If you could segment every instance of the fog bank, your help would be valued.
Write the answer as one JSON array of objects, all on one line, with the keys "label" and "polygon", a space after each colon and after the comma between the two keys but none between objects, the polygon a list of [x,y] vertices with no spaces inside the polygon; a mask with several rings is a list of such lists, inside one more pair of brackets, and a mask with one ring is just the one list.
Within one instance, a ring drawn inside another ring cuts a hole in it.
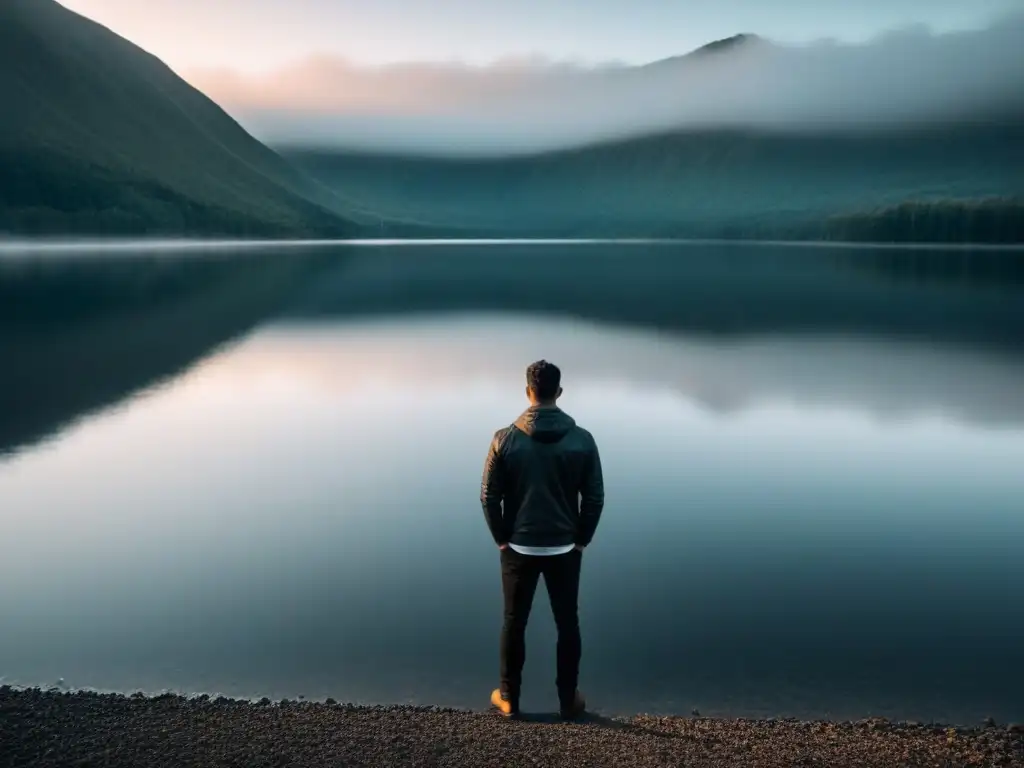
[{"label": "fog bank", "polygon": [[274,144],[301,144],[360,149],[468,153],[530,152],[677,127],[750,126],[785,130],[854,127],[865,128],[981,114],[997,110],[1020,110],[1024,88],[1024,13],[1018,13],[977,31],[935,34],[921,27],[894,31],[861,45],[823,41],[801,46],[785,46],[754,36],[643,66],[606,65],[590,66],[532,58],[503,60],[482,68],[456,63],[414,63],[367,68],[329,57],[316,58],[266,76],[246,76],[226,71],[195,71],[187,76],[260,138]]}]

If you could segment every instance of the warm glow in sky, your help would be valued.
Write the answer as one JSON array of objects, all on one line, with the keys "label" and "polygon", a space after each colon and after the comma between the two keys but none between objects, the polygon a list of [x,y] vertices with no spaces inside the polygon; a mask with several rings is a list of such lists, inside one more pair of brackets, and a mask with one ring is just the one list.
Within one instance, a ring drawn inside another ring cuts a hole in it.
[{"label": "warm glow in sky", "polygon": [[981,27],[1001,13],[1020,8],[1021,0],[716,0],[568,0],[556,3],[545,0],[233,0],[64,0],[64,5],[105,25],[165,60],[179,72],[197,68],[222,67],[251,72],[272,69],[317,55],[340,56],[359,63],[457,60],[478,63],[527,54],[589,62],[616,60],[639,63],[684,53],[707,42],[741,32],[752,32],[788,43],[827,38],[861,42],[889,29],[924,23],[937,32]]}]

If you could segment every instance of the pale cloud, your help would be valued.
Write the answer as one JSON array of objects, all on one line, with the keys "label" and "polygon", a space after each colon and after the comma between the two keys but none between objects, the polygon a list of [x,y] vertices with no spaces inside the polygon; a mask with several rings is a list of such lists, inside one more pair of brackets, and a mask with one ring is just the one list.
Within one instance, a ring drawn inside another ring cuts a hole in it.
[{"label": "pale cloud", "polygon": [[644,66],[591,65],[532,56],[503,59],[482,67],[456,62],[394,64],[369,68],[334,57],[315,57],[263,77],[222,71],[192,71],[188,79],[224,106],[260,138],[273,143],[301,143],[364,149],[457,152],[533,151],[682,126],[738,125],[790,129],[879,125],[936,119],[1019,102],[1024,94],[1024,14],[1016,14],[980,30],[935,34],[920,26],[889,32],[861,45],[826,40],[795,47],[757,38],[718,54],[669,59]]},{"label": "pale cloud", "polygon": [[266,75],[243,75],[227,69],[199,71],[191,74],[190,81],[219,101],[231,107],[304,111],[312,113],[376,113],[432,114],[474,107],[483,109],[508,99],[528,99],[540,93],[547,95],[563,88],[584,87],[592,83],[596,74],[613,67],[594,67],[538,57],[507,57],[485,66],[474,66],[455,61],[393,64],[371,67],[356,64],[337,57],[317,56]]}]

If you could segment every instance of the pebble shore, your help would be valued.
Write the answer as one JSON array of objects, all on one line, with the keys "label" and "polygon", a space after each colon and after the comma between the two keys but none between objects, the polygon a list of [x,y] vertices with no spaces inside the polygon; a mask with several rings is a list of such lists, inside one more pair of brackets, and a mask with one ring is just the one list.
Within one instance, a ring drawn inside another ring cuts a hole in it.
[{"label": "pebble shore", "polygon": [[810,766],[883,768],[887,766],[1024,766],[1024,727],[988,722],[969,729],[930,724],[896,723],[875,718],[851,723],[638,716],[624,720],[593,716],[581,723],[545,722],[542,716],[512,722],[492,713],[406,706],[366,707],[334,703],[250,701],[203,697],[124,695],[18,689],[0,686],[0,768],[71,766],[255,767],[262,766],[450,766],[454,768],[530,766],[593,766],[754,767]]}]

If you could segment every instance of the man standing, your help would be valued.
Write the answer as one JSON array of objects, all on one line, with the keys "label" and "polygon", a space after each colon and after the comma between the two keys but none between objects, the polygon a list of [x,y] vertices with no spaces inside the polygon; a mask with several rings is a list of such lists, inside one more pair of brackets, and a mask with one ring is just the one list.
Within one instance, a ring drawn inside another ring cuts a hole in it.
[{"label": "man standing", "polygon": [[543,575],[557,629],[557,687],[562,718],[573,719],[585,712],[585,702],[577,687],[582,645],[577,612],[582,553],[593,537],[603,509],[604,494],[601,464],[594,437],[555,404],[562,393],[560,368],[542,359],[528,366],[526,394],[530,405],[513,424],[494,433],[483,471],[481,497],[485,518],[500,553],[504,614],[500,645],[500,687],[492,692],[491,704],[506,716],[518,715],[522,672],[525,659],[525,631],[538,581]]}]

